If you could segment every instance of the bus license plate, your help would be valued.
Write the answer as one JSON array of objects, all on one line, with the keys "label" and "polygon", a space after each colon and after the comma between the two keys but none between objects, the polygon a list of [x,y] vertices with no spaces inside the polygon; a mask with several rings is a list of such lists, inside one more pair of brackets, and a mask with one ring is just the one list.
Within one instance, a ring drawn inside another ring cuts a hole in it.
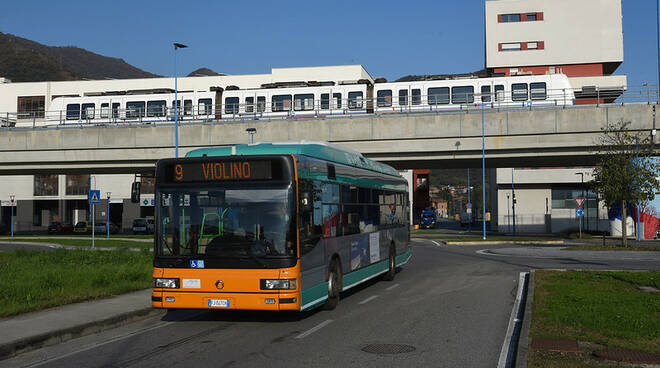
[{"label": "bus license plate", "polygon": [[208,306],[211,307],[222,307],[226,308],[230,306],[230,304],[229,300],[225,299],[209,299],[208,302]]}]

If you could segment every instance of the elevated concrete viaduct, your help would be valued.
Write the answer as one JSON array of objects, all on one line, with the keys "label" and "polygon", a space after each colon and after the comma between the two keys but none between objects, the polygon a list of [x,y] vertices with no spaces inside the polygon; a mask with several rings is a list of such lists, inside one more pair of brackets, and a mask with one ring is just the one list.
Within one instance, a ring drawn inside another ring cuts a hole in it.
[{"label": "elevated concrete viaduct", "polygon": [[[278,141],[323,140],[349,147],[400,169],[422,168],[481,167],[481,145],[482,117],[480,109],[467,112],[366,115],[340,118],[229,121],[181,124],[179,131],[180,154],[199,147],[246,143],[248,138],[245,128],[252,127],[257,129],[255,141],[274,142]],[[0,132],[0,175],[10,175],[44,173],[59,174],[135,173],[152,171],[157,159],[174,156],[174,127],[172,123],[129,125],[118,125],[24,129],[11,128]],[[631,122],[631,129],[649,134],[654,126],[653,105],[633,104],[623,106],[617,105],[508,111],[486,110],[485,119],[486,153],[488,167],[546,167],[592,165],[594,161],[594,149],[606,123],[623,119]]]}]

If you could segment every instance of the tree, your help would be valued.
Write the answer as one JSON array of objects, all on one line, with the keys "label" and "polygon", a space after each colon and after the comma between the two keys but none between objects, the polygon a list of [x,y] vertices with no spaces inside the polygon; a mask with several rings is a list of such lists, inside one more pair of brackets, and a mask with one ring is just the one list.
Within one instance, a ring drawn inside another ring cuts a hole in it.
[{"label": "tree", "polygon": [[656,191],[660,191],[660,184],[657,179],[660,166],[652,157],[654,149],[653,143],[649,135],[629,130],[630,121],[620,120],[614,123],[608,123],[606,127],[602,129],[603,133],[598,142],[597,165],[594,171],[594,178],[590,183],[591,187],[596,191],[608,207],[620,203],[622,211],[622,246],[627,247],[627,236],[626,232],[627,204],[636,205],[641,205],[654,199]]}]

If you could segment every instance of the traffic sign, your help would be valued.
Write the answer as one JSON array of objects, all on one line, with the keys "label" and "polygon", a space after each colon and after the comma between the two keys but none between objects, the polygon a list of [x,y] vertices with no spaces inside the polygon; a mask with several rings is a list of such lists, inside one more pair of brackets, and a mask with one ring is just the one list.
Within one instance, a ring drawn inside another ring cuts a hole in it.
[{"label": "traffic sign", "polygon": [[578,207],[578,208],[582,208],[583,205],[586,200],[586,198],[584,197],[576,197],[578,198],[574,198],[574,200],[576,203]]},{"label": "traffic sign", "polygon": [[100,190],[90,190],[88,200],[89,200],[89,204],[100,204]]},{"label": "traffic sign", "polygon": [[471,203],[467,203],[466,208],[470,209],[471,207],[472,209],[472,204]]},{"label": "traffic sign", "polygon": [[576,209],[576,216],[579,217],[583,217],[584,215],[584,210],[580,208],[578,209]]}]

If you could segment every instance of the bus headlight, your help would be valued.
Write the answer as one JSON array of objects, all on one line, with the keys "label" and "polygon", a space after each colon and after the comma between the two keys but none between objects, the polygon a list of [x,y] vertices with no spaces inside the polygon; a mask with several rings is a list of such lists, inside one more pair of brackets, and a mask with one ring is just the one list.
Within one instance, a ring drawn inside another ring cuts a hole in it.
[{"label": "bus headlight", "polygon": [[297,286],[296,279],[261,279],[261,290],[295,290]]},{"label": "bus headlight", "polygon": [[179,288],[179,279],[177,278],[154,278],[153,284],[155,289],[156,288],[168,288],[172,289]]}]

